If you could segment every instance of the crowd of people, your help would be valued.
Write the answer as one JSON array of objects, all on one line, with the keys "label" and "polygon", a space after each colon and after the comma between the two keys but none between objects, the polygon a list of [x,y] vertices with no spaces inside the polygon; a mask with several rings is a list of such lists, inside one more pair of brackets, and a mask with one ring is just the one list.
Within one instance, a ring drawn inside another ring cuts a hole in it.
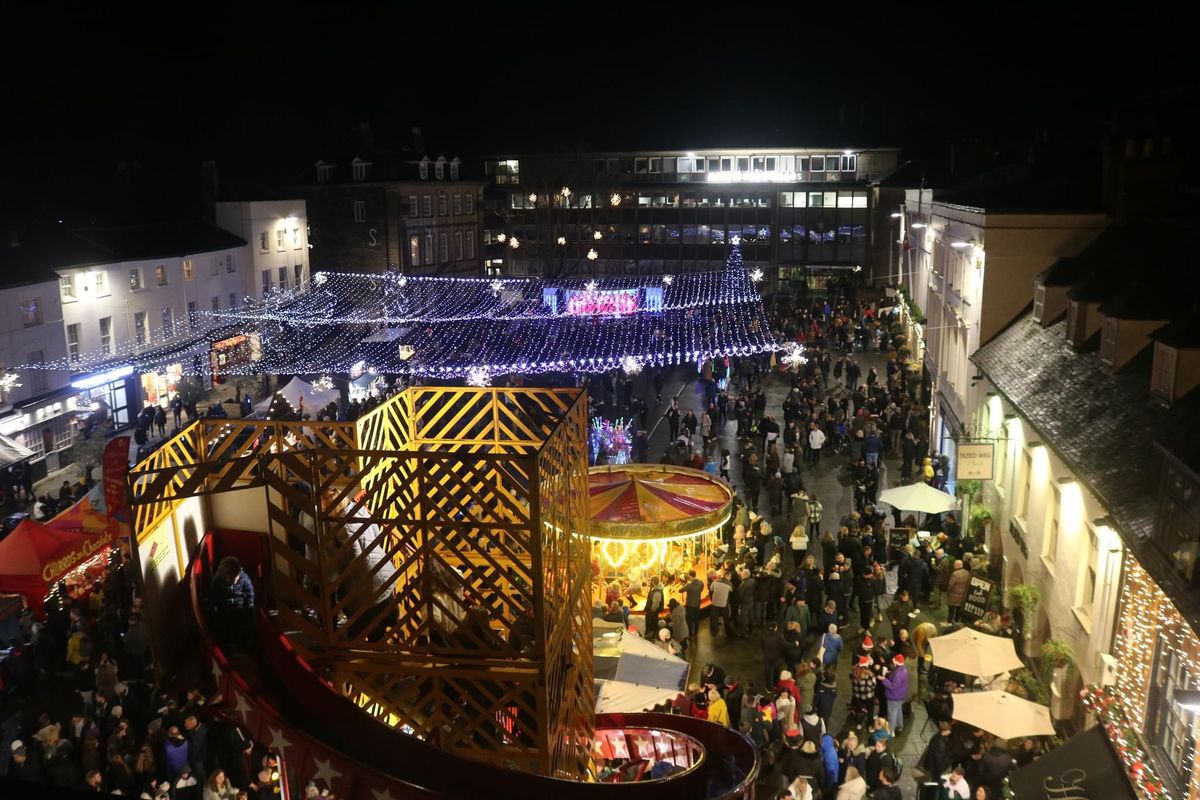
[{"label": "crowd of people", "polygon": [[[950,719],[948,696],[970,680],[929,666],[928,640],[958,628],[971,573],[988,569],[977,543],[951,513],[918,522],[878,506],[878,493],[887,486],[919,479],[944,490],[948,463],[928,449],[927,412],[919,385],[887,344],[892,317],[865,304],[834,300],[798,307],[776,306],[773,319],[783,340],[803,342],[806,361],[788,365],[762,357],[734,359],[702,375],[695,410],[668,398],[662,417],[672,444],[659,461],[707,469],[741,488],[714,567],[707,575],[692,575],[681,602],[672,599],[662,615],[651,605],[645,629],[666,651],[694,656],[703,598],[709,599],[709,626],[716,654],[736,638],[760,646],[759,674],[731,675],[713,662],[665,710],[704,718],[746,732],[759,747],[778,798],[899,798],[903,763],[894,741],[913,720],[913,703],[925,701],[940,732],[913,770],[952,798],[998,798],[1006,771],[1039,753],[1032,740],[1014,754],[985,733]],[[819,498],[804,480],[822,465],[836,472],[850,502],[841,514],[837,497]],[[779,411],[768,407],[763,380],[773,371],[791,384]],[[884,375],[860,367],[855,354],[874,350],[887,360]],[[992,614],[980,626],[1020,641],[1009,618]],[[614,621],[629,612],[618,600],[608,608]],[[834,723],[839,703],[845,707],[845,724]],[[887,461],[899,464],[899,474],[889,479]],[[666,575],[645,579],[658,587]],[[625,413],[641,414],[637,401]]]}]

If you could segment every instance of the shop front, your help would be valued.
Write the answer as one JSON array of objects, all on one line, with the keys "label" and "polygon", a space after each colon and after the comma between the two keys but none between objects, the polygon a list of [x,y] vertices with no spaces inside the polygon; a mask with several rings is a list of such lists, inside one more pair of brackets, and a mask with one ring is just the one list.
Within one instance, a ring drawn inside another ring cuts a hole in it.
[{"label": "shop front", "polygon": [[140,376],[142,392],[143,404],[151,406],[169,407],[170,402],[177,394],[179,385],[182,379],[182,366],[179,362],[168,366],[161,371],[144,373]]},{"label": "shop front", "polygon": [[949,461],[944,468],[944,491],[954,495],[956,485],[957,453],[957,441],[964,435],[962,425],[940,392],[936,409],[935,426],[930,429],[934,435],[931,441],[933,450]]},{"label": "shop front", "polygon": [[131,413],[136,412],[137,391],[132,366],[123,366],[101,373],[77,376],[71,383],[72,388],[80,391],[75,399],[76,424],[85,428],[93,424],[102,431],[111,419],[114,431],[127,427],[131,421]]},{"label": "shop front", "polygon": [[209,358],[213,384],[223,383],[229,375],[233,368],[250,363],[254,360],[254,346],[250,336],[242,334],[214,342],[211,346]]}]

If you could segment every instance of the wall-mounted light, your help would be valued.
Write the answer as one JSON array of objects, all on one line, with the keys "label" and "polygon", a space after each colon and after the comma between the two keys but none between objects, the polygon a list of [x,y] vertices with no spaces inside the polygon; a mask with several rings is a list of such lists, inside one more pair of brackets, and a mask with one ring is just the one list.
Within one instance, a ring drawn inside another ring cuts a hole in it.
[{"label": "wall-mounted light", "polygon": [[1059,485],[1063,487],[1072,486],[1077,484],[1076,478],[1069,476],[1065,476],[1056,479],[1056,481]]},{"label": "wall-mounted light", "polygon": [[1004,415],[1004,419],[1007,423],[1018,419],[1018,415],[1014,413],[1009,413]]},{"label": "wall-mounted light", "polygon": [[893,219],[897,219],[901,217],[903,215],[899,212],[894,212],[889,215]]},{"label": "wall-mounted light", "polygon": [[913,229],[920,229],[928,227],[925,223],[918,223],[912,223],[909,227]]},{"label": "wall-mounted light", "polygon": [[1028,442],[1027,447],[1030,449],[1043,448],[1044,444],[1040,441],[1035,440]]},{"label": "wall-mounted light", "polygon": [[971,246],[972,243],[968,241],[963,241],[955,241],[950,243],[951,247],[960,249],[965,248]]}]

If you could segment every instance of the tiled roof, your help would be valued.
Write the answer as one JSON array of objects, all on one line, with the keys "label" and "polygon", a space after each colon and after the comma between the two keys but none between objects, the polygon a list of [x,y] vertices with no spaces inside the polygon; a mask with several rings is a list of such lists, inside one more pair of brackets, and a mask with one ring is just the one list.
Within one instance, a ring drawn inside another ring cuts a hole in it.
[{"label": "tiled roof", "polygon": [[1094,352],[1076,353],[1065,342],[1065,321],[1043,328],[1026,313],[971,356],[971,360],[1073,473],[1107,507],[1119,532],[1144,565],[1196,627],[1200,621],[1200,601],[1182,585],[1169,562],[1151,541],[1162,464],[1155,443],[1196,467],[1192,455],[1200,451],[1200,392],[1195,391],[1166,408],[1150,398],[1149,359],[1144,352],[1127,368],[1114,374]]}]

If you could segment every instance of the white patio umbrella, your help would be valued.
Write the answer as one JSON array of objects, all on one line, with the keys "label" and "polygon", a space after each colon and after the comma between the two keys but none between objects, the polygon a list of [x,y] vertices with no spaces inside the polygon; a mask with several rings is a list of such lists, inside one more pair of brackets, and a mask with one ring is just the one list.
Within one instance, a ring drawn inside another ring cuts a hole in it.
[{"label": "white patio umbrella", "polygon": [[953,719],[964,722],[1004,739],[1012,739],[1030,736],[1053,735],[1055,731],[1047,708],[1003,691],[989,691],[953,694]]},{"label": "white patio umbrella", "polygon": [[942,668],[968,675],[979,676],[994,675],[1023,668],[1023,663],[1017,655],[1011,639],[987,634],[968,628],[963,628],[953,633],[933,638],[928,641],[933,650],[933,665]]},{"label": "white patio umbrella", "polygon": [[878,501],[888,504],[902,511],[912,511],[933,514],[946,512],[957,508],[958,504],[955,498],[922,482],[885,490],[877,496]]}]

